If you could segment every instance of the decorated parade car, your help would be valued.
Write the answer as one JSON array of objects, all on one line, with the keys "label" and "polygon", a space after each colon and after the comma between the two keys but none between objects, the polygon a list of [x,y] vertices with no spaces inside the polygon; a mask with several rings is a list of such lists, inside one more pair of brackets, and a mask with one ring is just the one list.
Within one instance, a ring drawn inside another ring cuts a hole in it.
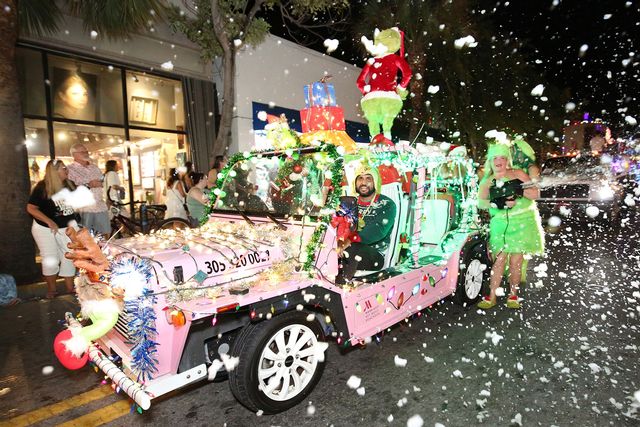
[{"label": "decorated parade car", "polygon": [[[487,245],[477,221],[477,176],[463,146],[446,152],[429,145],[394,144],[390,139],[391,124],[401,108],[411,71],[402,57],[402,32],[395,28],[376,33],[371,46],[376,53],[357,80],[363,94],[362,108],[368,121],[373,144],[361,148],[346,134],[343,110],[336,105],[334,88],[323,79],[304,88],[307,107],[301,111],[302,135],[290,130],[286,117],[263,114],[269,149],[235,154],[219,174],[217,186],[212,192],[210,209],[199,229],[168,230],[97,244],[87,232],[71,233],[74,264],[82,270],[75,285],[82,308],[82,322],[68,314],[68,327],[55,340],[55,351],[63,365],[77,370],[90,360],[143,409],[150,408],[151,400],[198,381],[227,379],[234,396],[249,409],[273,414],[300,403],[320,380],[329,341],[343,347],[362,345],[385,329],[454,294],[462,304],[476,302],[489,275]],[[366,254],[349,256],[355,249],[372,242],[372,235],[381,235],[369,252],[379,261],[372,262]],[[404,76],[399,85],[395,81],[398,71]],[[376,216],[381,205],[382,219]]]},{"label": "decorated parade car", "polygon": [[[323,143],[277,151],[236,155],[222,174],[209,220],[201,228],[178,231],[169,230],[111,242],[101,247],[106,259],[90,258],[77,289],[84,313],[93,323],[84,327],[69,316],[69,327],[57,341],[68,340],[55,350],[67,366],[77,368],[89,359],[145,410],[152,399],[200,380],[228,378],[232,392],[245,407],[270,413],[285,410],[302,401],[319,381],[325,361],[324,354],[328,340],[342,346],[360,345],[387,328],[455,293],[460,302],[476,302],[488,273],[487,247],[476,225],[476,179],[470,159],[434,153],[421,154],[413,150],[357,152],[348,156],[332,145]],[[358,217],[356,205],[346,203],[352,168],[364,158],[378,166],[384,181],[381,190],[397,207],[384,262],[377,271],[361,271],[348,283],[336,284],[343,222],[349,226],[348,216]],[[92,241],[86,237],[75,246],[91,253]],[[72,357],[70,339],[85,337]],[[109,267],[93,268],[105,262]],[[397,176],[409,178],[400,183]],[[91,292],[80,291],[85,285]]]}]

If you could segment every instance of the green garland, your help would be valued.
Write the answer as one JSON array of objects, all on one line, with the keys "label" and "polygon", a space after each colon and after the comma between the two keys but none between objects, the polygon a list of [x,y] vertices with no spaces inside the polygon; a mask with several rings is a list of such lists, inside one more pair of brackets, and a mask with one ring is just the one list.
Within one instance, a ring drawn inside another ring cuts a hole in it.
[{"label": "green garland", "polygon": [[[344,175],[343,159],[337,151],[336,146],[329,144],[323,144],[320,149],[324,151],[334,160],[331,167],[332,177],[332,185],[333,189],[330,193],[329,198],[326,203],[329,208],[334,210],[338,207],[339,199],[339,194]],[[315,250],[320,242],[320,239],[331,220],[331,215],[326,215],[320,219],[320,223],[316,228],[306,248],[306,260],[303,265],[303,269],[307,271],[311,277],[313,274],[312,266],[315,260]]]}]

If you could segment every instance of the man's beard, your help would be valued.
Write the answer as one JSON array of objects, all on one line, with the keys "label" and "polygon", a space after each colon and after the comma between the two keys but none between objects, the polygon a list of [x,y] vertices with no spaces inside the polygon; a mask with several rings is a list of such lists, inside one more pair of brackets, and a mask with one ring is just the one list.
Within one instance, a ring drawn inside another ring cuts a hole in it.
[{"label": "man's beard", "polygon": [[[359,196],[364,197],[368,197],[374,194],[375,192],[375,188],[366,186],[361,186],[360,188],[359,186],[357,192]],[[366,187],[368,189],[367,191],[363,193],[361,189],[362,187]]]}]

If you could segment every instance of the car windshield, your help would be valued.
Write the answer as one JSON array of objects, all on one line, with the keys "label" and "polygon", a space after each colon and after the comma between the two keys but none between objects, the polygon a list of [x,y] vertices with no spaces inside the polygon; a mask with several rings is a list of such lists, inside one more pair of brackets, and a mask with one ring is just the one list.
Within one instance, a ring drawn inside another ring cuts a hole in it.
[{"label": "car windshield", "polygon": [[588,177],[601,176],[606,174],[609,169],[607,165],[602,163],[600,157],[583,156],[581,157],[561,157],[548,159],[544,162],[541,174],[544,176],[557,177],[573,176]]},{"label": "car windshield", "polygon": [[329,169],[331,160],[327,153],[321,152],[282,154],[270,156],[256,156],[241,160],[234,164],[226,177],[217,200],[215,208],[219,210],[240,211],[257,214],[292,215],[318,215],[326,200],[329,187],[324,185],[325,179],[325,171]]}]

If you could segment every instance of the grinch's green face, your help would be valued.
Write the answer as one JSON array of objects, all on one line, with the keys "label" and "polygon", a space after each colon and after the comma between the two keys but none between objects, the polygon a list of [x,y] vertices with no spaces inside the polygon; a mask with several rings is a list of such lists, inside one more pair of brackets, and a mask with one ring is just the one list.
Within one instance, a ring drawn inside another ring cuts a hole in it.
[{"label": "grinch's green face", "polygon": [[400,35],[398,31],[394,29],[386,29],[377,34],[374,39],[375,45],[382,44],[388,48],[387,53],[395,53],[400,49],[401,39]]}]

